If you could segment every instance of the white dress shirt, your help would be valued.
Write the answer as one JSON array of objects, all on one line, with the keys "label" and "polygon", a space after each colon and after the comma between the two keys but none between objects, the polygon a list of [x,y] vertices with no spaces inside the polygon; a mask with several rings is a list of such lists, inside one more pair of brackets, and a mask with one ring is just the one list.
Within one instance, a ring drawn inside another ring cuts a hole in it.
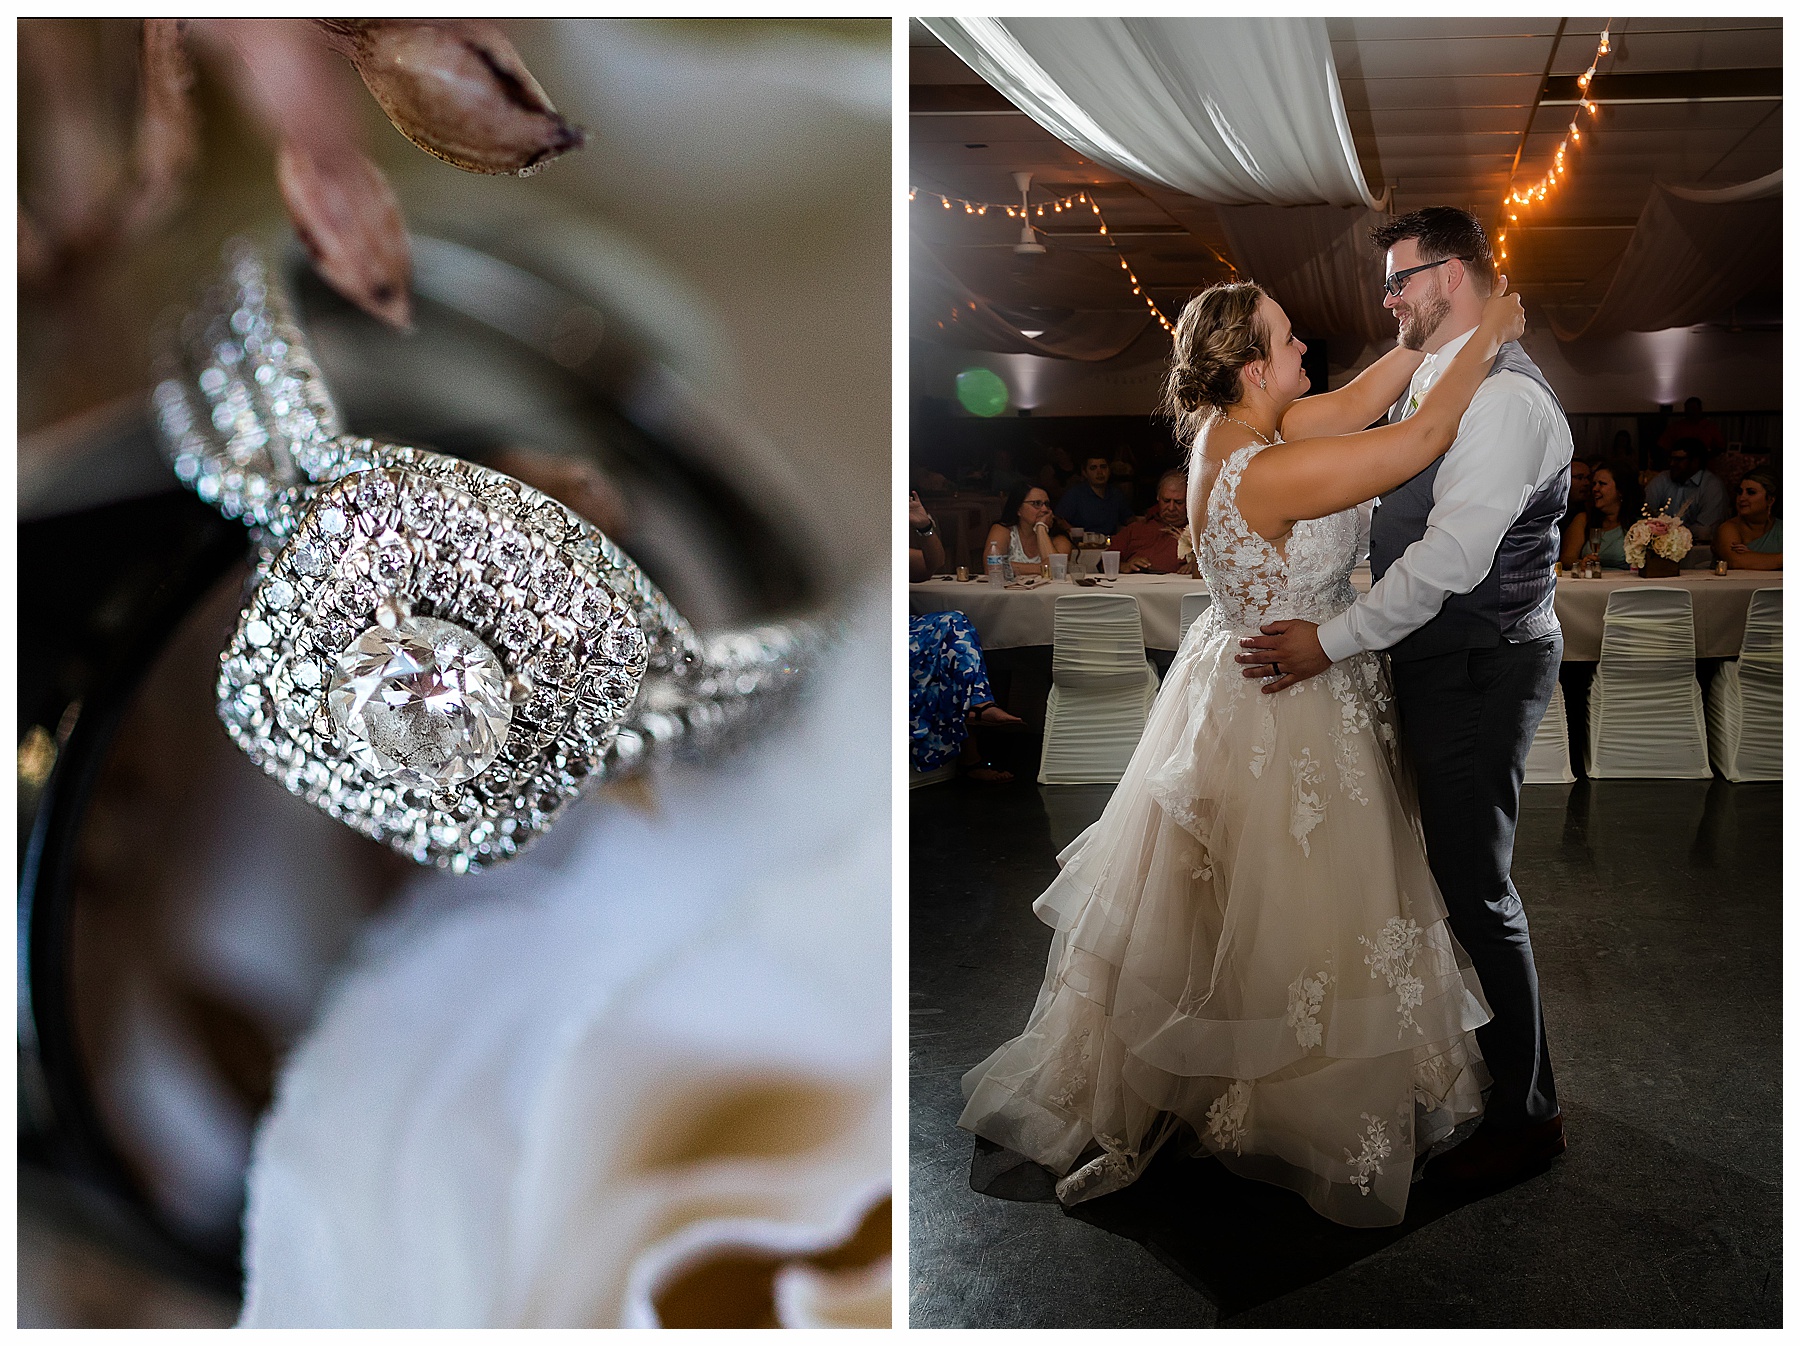
[{"label": "white dress shirt", "polygon": [[[1570,465],[1573,439],[1565,415],[1545,389],[1526,375],[1504,370],[1482,382],[1436,475],[1427,530],[1352,607],[1317,628],[1321,648],[1334,663],[1357,651],[1387,649],[1435,618],[1449,594],[1470,592],[1488,575],[1501,540],[1537,489]],[[1410,384],[1408,415],[1473,334],[1473,327],[1425,359]]]}]

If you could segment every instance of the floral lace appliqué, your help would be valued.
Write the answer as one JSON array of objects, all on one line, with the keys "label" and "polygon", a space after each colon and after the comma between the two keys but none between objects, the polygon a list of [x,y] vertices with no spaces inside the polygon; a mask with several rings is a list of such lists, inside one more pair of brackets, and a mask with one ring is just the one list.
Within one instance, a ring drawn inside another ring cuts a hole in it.
[{"label": "floral lace appliqu\u00e9", "polygon": [[1441,1106],[1464,1069],[1464,1063],[1457,1058],[1459,1054],[1454,1048],[1438,1052],[1420,1061],[1415,1062],[1414,1071],[1415,1100],[1424,1108],[1431,1110]]},{"label": "floral lace appliqu\u00e9", "polygon": [[1091,1052],[1089,1042],[1091,1031],[1083,1027],[1075,1036],[1068,1055],[1073,1060],[1061,1073],[1055,1088],[1046,1091],[1046,1100],[1054,1106],[1070,1112],[1077,1109],[1079,1099],[1087,1085]]},{"label": "floral lace appliqu\u00e9", "polygon": [[1299,843],[1303,854],[1310,855],[1308,835],[1325,817],[1325,805],[1317,789],[1321,773],[1321,764],[1312,757],[1311,748],[1302,749],[1300,757],[1290,762],[1294,791],[1292,813],[1290,823],[1290,833]]},{"label": "floral lace appliqu\u00e9", "polygon": [[1250,1084],[1246,1081],[1233,1081],[1226,1091],[1215,1100],[1206,1112],[1206,1134],[1222,1148],[1229,1147],[1236,1153],[1242,1153],[1242,1144],[1246,1130],[1247,1111],[1250,1097]]},{"label": "floral lace appliqu\u00e9", "polygon": [[1412,1011],[1422,1003],[1424,983],[1412,972],[1422,936],[1422,929],[1412,919],[1396,917],[1389,920],[1373,940],[1366,936],[1359,936],[1359,942],[1370,950],[1363,960],[1370,968],[1370,978],[1383,977],[1397,998],[1401,1032],[1410,1027],[1422,1035],[1423,1030],[1415,1021]]},{"label": "floral lace appliqu\u00e9", "polygon": [[1370,1175],[1384,1172],[1382,1162],[1392,1154],[1392,1143],[1388,1135],[1385,1121],[1363,1112],[1360,1119],[1369,1124],[1361,1140],[1360,1153],[1345,1150],[1346,1159],[1352,1171],[1352,1181],[1363,1196],[1371,1193]]},{"label": "floral lace appliqu\u00e9", "polygon": [[1236,450],[1222,463],[1208,499],[1206,520],[1196,540],[1200,568],[1223,625],[1238,628],[1256,627],[1269,620],[1297,618],[1321,623],[1350,605],[1356,596],[1347,576],[1356,559],[1359,536],[1359,510],[1351,509],[1319,519],[1297,522],[1281,546],[1266,540],[1251,529],[1237,508],[1236,497],[1244,469],[1265,446],[1253,443]]},{"label": "floral lace appliqu\u00e9", "polygon": [[1322,971],[1311,976],[1304,973],[1288,987],[1287,1026],[1294,1031],[1298,1045],[1307,1050],[1322,1043],[1322,1029],[1317,1017],[1330,979],[1330,972]]}]

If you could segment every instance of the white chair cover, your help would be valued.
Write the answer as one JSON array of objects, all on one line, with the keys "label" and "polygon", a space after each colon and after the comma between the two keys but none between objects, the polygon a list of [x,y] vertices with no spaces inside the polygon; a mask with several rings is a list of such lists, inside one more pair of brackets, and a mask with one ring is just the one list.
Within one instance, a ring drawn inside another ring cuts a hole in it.
[{"label": "white chair cover", "polygon": [[909,769],[909,788],[919,788],[954,779],[957,774],[957,762],[953,759],[927,771],[920,771],[916,769]]},{"label": "white chair cover", "polygon": [[1590,778],[1709,778],[1703,701],[1694,670],[1695,651],[1692,600],[1687,590],[1643,586],[1609,594],[1602,635],[1602,649],[1589,698],[1589,739],[1585,758]]},{"label": "white chair cover", "polygon": [[1193,622],[1206,612],[1212,601],[1211,594],[1204,592],[1193,592],[1182,595],[1179,618],[1178,642],[1185,637]]},{"label": "white chair cover", "polygon": [[1142,733],[1159,682],[1145,654],[1140,613],[1135,597],[1115,594],[1073,594],[1057,598],[1053,631],[1053,684],[1048,698],[1038,781],[1042,784],[1114,784],[1120,779]]},{"label": "white chair cover", "polygon": [[1731,782],[1781,780],[1782,712],[1782,589],[1757,589],[1750,601],[1741,656],[1724,664],[1713,680],[1707,696],[1707,717],[1712,763]]},{"label": "white chair cover", "polygon": [[1570,783],[1575,779],[1572,769],[1565,703],[1559,682],[1554,688],[1549,704],[1536,732],[1525,763],[1524,784],[1547,784]]}]

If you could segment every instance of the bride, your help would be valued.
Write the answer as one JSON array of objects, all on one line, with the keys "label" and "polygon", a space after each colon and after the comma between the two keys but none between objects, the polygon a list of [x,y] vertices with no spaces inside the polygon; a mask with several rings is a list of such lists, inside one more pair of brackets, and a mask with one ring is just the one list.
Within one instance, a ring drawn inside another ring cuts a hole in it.
[{"label": "bride", "polygon": [[1324,621],[1355,601],[1349,573],[1367,547],[1367,514],[1360,504],[1407,481],[1445,451],[1500,346],[1524,331],[1523,308],[1501,278],[1474,335],[1407,420],[1365,431],[1405,390],[1422,357],[1398,347],[1340,391],[1307,398],[1301,344],[1280,307],[1253,283],[1220,285],[1190,300],[1178,324],[1165,401],[1191,448],[1189,513],[1212,606],[1188,631],[1152,708],[1140,743],[1101,817],[1058,857],[1061,873],[1033,908],[1055,930],[1045,979],[1024,1032],[965,1075],[963,1127],[1064,1174],[1056,1194],[1069,1205],[1134,1182],[1160,1147],[1184,1129],[1236,1173],[1294,1189],[1320,1213],[1347,1226],[1392,1225],[1403,1219],[1414,1158],[1480,1109],[1484,1072],[1473,1030],[1491,1017],[1474,975],[1451,936],[1425,854],[1412,787],[1401,766],[1385,661],[1365,652],[1270,697],[1233,662],[1237,638],[1281,618]]}]

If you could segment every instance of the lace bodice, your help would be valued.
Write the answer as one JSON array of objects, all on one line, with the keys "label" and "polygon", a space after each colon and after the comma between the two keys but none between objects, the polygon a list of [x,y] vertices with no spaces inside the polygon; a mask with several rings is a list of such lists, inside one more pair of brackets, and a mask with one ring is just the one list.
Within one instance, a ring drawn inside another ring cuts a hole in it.
[{"label": "lace bodice", "polygon": [[1297,521],[1283,546],[1266,540],[1250,528],[1237,508],[1236,497],[1241,477],[1250,460],[1266,446],[1253,443],[1236,450],[1223,462],[1208,498],[1208,521],[1198,540],[1198,562],[1221,622],[1235,628],[1256,628],[1269,621],[1298,618],[1320,624],[1350,606],[1357,597],[1348,575],[1367,546],[1367,514],[1357,507],[1318,519]]}]

